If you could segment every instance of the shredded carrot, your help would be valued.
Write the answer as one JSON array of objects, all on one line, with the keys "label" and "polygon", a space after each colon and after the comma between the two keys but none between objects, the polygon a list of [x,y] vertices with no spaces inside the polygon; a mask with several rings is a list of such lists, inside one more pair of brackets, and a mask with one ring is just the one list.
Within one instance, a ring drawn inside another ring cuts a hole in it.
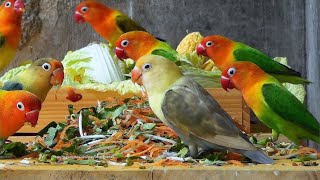
[{"label": "shredded carrot", "polygon": [[239,160],[237,161],[243,160],[244,157],[240,154],[231,152],[230,152],[226,154],[226,159],[229,160]]},{"label": "shredded carrot", "polygon": [[146,149],[140,152],[138,152],[134,154],[131,155],[134,156],[139,156],[143,155],[153,148],[155,145],[154,144],[152,145]]},{"label": "shredded carrot", "polygon": [[306,155],[310,154],[317,153],[317,150],[312,148],[307,147],[303,147],[299,149],[298,152],[300,156]]},{"label": "shredded carrot", "polygon": [[152,166],[186,166],[190,167],[190,164],[187,164],[182,162],[166,159],[162,159],[164,160],[161,160],[152,164]]},{"label": "shredded carrot", "polygon": [[241,162],[237,160],[228,160],[227,162],[230,164],[238,166],[243,166],[245,165]]}]

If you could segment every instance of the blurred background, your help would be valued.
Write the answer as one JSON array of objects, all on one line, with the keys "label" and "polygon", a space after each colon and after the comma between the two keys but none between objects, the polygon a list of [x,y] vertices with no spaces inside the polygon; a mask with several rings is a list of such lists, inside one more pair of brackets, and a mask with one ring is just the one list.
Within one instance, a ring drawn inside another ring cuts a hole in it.
[{"label": "blurred background", "polygon": [[[175,48],[183,37],[189,32],[199,31],[203,35],[220,34],[244,43],[261,50],[272,57],[287,57],[290,66],[301,73],[305,77],[313,82],[307,89],[306,103],[310,111],[320,120],[320,75],[319,71],[320,67],[320,29],[319,25],[320,9],[320,0],[314,0],[225,0],[181,0],[177,1],[167,0],[99,0],[107,5],[128,14],[132,18],[138,22],[148,31],[155,35],[164,39]],[[73,17],[75,7],[81,0],[25,0],[27,8],[23,20],[23,39],[18,53],[8,69],[17,66],[22,62],[28,59],[36,59],[42,57],[54,57],[62,60],[65,54],[70,50],[75,50],[85,46],[94,41],[106,42],[87,24],[81,25],[76,24]]]}]

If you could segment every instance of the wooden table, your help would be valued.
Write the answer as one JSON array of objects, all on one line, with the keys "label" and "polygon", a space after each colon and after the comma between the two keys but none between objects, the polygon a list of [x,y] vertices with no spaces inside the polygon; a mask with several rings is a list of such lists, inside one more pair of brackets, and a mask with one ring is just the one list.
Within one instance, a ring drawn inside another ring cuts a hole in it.
[{"label": "wooden table", "polygon": [[[33,164],[31,159],[31,165],[23,165],[18,162],[21,160],[0,160],[0,180],[12,179],[14,180],[43,179],[47,180],[90,179],[101,179],[124,180],[136,179],[141,180],[172,180],[199,180],[203,179],[214,180],[282,180],[286,179],[291,180],[315,180],[320,179],[320,166],[292,166],[292,162],[289,160],[278,160],[275,165],[264,165],[246,166],[242,167],[233,165],[217,166],[197,166],[199,165],[188,167],[148,167],[145,169],[140,169],[136,166],[130,167],[116,166],[102,167],[82,165],[60,165],[38,164]],[[13,163],[15,164],[8,165],[8,164]]]}]

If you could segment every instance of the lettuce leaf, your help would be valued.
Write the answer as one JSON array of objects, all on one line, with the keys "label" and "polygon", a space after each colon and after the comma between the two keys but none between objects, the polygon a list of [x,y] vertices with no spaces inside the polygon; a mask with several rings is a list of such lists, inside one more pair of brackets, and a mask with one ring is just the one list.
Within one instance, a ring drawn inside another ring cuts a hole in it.
[{"label": "lettuce leaf", "polygon": [[2,87],[4,83],[11,79],[18,74],[28,68],[31,64],[27,64],[27,65],[20,66],[16,68],[14,68],[5,73],[0,79],[0,86]]}]

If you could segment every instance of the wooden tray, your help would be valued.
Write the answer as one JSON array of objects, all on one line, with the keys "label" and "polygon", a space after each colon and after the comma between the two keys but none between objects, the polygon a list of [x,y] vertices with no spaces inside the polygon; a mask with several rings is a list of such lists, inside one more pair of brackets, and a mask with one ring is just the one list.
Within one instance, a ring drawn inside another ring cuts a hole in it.
[{"label": "wooden tray", "polygon": [[[76,109],[80,109],[85,107],[96,106],[98,100],[103,101],[106,97],[132,97],[134,94],[127,94],[124,96],[122,96],[115,92],[101,92],[90,90],[77,90],[76,92],[82,94],[83,98],[81,101],[74,103],[66,99],[67,93],[67,88],[61,88],[56,94],[57,89],[52,89],[48,94],[47,98],[43,104],[39,119],[37,126],[33,128],[29,126],[25,126],[19,130],[19,133],[37,133],[49,123],[52,121],[61,122],[66,122],[65,116],[68,115],[68,105],[73,104]],[[206,89],[218,102],[225,110],[237,123],[241,128],[247,132],[250,132],[250,116],[241,95],[238,91],[234,90],[227,92],[220,88]]]}]

